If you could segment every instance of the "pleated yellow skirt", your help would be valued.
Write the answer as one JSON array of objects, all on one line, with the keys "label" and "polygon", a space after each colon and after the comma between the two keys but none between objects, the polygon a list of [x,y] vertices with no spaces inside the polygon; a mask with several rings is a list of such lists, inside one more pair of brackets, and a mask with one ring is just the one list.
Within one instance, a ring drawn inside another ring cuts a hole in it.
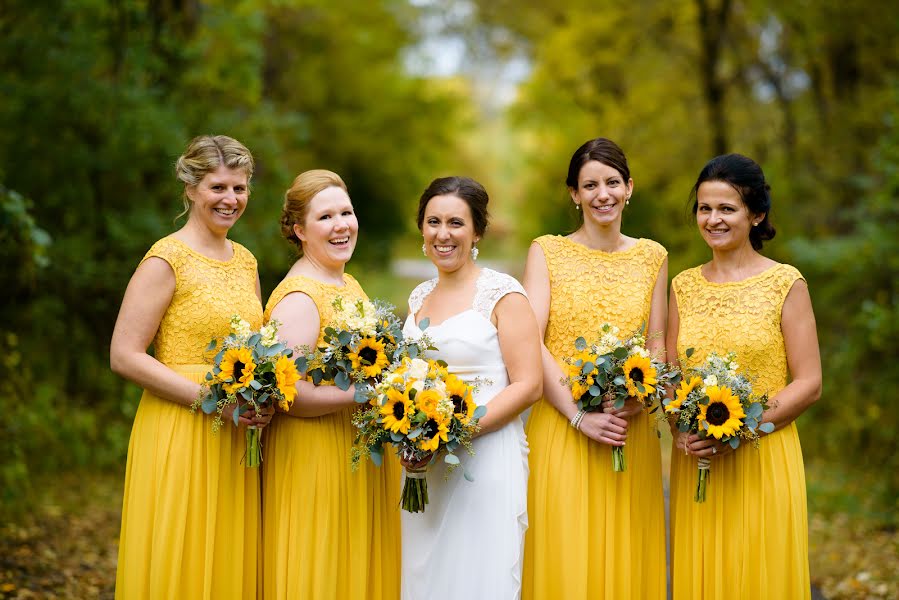
[{"label": "pleated yellow skirt", "polygon": [[263,560],[261,577],[264,599],[353,600],[397,600],[400,593],[400,466],[393,452],[388,452],[382,467],[364,461],[354,473],[350,466],[350,450],[355,434],[351,421],[351,409],[316,418],[294,418],[278,413],[263,435]]},{"label": "pleated yellow skirt", "polygon": [[[258,469],[246,469],[241,462],[245,451],[245,431],[227,423],[217,434],[212,434],[212,418],[159,398],[145,391],[136,414],[128,450],[116,584],[116,598],[129,600],[171,598],[210,599],[255,599],[257,592],[257,566],[260,544],[260,486]],[[193,381],[201,382],[209,367],[204,365],[184,365],[171,368]]]},{"label": "pleated yellow skirt", "polygon": [[655,429],[654,416],[643,413],[631,419],[625,451],[626,471],[618,474],[612,471],[611,447],[593,441],[571,427],[566,419],[544,399],[535,406],[527,424],[530,470],[528,501],[529,528],[526,533],[522,599],[526,600],[585,599],[595,600],[664,599],[666,594],[665,555],[665,530],[660,445]]},{"label": "pleated yellow skirt", "polygon": [[806,492],[804,466],[795,423],[785,428],[762,438],[758,450],[747,443],[734,452],[712,460],[704,504],[694,502],[697,471],[696,458],[674,449],[672,456],[671,485],[671,566],[674,600],[799,599],[810,597]]}]

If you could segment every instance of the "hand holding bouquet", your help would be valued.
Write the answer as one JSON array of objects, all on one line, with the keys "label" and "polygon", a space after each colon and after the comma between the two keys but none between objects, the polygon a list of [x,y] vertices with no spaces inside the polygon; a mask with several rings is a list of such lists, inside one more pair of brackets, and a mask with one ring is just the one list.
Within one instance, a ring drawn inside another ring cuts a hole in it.
[{"label": "hand holding bouquet", "polygon": [[[226,407],[234,405],[232,414],[234,425],[238,424],[240,416],[250,412],[255,413],[273,408],[276,403],[285,411],[289,409],[296,396],[295,384],[300,377],[296,364],[291,358],[293,351],[277,340],[278,321],[273,321],[256,332],[252,331],[249,324],[236,314],[231,319],[231,333],[222,340],[212,340],[207,348],[208,352],[221,347],[214,359],[212,372],[207,373],[204,394],[193,403],[192,410],[199,408],[206,414],[216,414],[213,424],[213,431],[217,432],[223,423],[222,414]],[[246,467],[258,467],[261,463],[260,430],[254,426],[248,426],[246,434],[247,448],[245,462]]]},{"label": "hand holding bouquet", "polygon": [[[353,423],[359,430],[354,445],[352,458],[354,469],[363,458],[368,457],[377,465],[382,464],[384,443],[392,444],[407,465],[420,464],[427,461],[433,463],[440,455],[451,470],[461,463],[455,452],[462,446],[472,453],[471,438],[478,428],[477,422],[486,412],[486,406],[476,406],[473,397],[474,388],[448,372],[444,361],[426,360],[407,356],[389,370],[376,387],[368,409],[357,413]],[[419,469],[407,466],[401,505],[403,509],[412,512],[423,512],[428,501],[426,467]],[[470,482],[473,478],[463,470],[463,474]]]},{"label": "hand holding bouquet", "polygon": [[[601,326],[599,340],[589,344],[582,336],[575,341],[576,354],[566,359],[566,375],[561,382],[572,389],[572,397],[580,410],[571,423],[577,428],[585,412],[601,411],[603,401],[611,401],[616,409],[622,408],[628,398],[635,398],[648,408],[664,396],[664,385],[678,381],[679,372],[651,355],[645,346],[643,327],[621,340],[619,328],[607,323]],[[622,472],[626,470],[625,458],[622,446],[612,446],[613,471]]]},{"label": "hand holding bouquet", "polygon": [[[768,408],[767,395],[758,395],[754,393],[750,377],[739,371],[735,353],[731,352],[723,357],[715,353],[709,354],[704,362],[686,373],[675,393],[675,398],[664,398],[663,403],[665,414],[674,416],[679,431],[698,435],[703,438],[712,437],[737,449],[743,439],[758,444],[759,432],[770,433],[775,429],[772,423],[761,423],[762,413]],[[699,459],[699,468],[695,502],[704,502],[711,461],[704,457]],[[686,351],[688,359],[693,353],[692,347]]]},{"label": "hand holding bouquet", "polygon": [[338,296],[333,300],[334,318],[324,329],[324,344],[313,351],[309,350],[297,361],[298,368],[308,376],[315,385],[332,381],[340,390],[348,390],[351,384],[356,383],[355,400],[360,403],[367,402],[373,392],[371,385],[377,382],[388,367],[406,354],[417,355],[420,350],[417,345],[404,343],[401,324],[391,305],[379,300],[370,301],[362,300],[348,301]]}]

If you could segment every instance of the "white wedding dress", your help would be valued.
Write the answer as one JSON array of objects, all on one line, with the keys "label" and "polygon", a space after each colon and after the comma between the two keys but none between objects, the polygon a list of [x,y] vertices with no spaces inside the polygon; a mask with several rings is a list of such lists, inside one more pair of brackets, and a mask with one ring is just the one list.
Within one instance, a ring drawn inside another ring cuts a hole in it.
[{"label": "white wedding dress", "polygon": [[[446,467],[442,461],[430,467],[427,474],[429,503],[423,513],[402,512],[402,600],[511,600],[520,598],[524,534],[527,527],[527,504],[528,449],[521,418],[517,417],[501,429],[473,440],[474,456],[461,449],[456,452],[473,481],[466,481],[461,467],[457,467],[446,480]],[[473,307],[425,329],[438,350],[428,354],[428,358],[439,358],[447,362],[449,371],[466,381],[483,380],[475,396],[477,405],[487,404],[510,383],[495,329],[490,319],[494,306],[506,293],[524,293],[522,286],[510,276],[483,267],[479,276]],[[404,336],[416,338],[422,334],[415,320],[425,298],[435,287],[437,279],[421,283],[412,293],[409,300],[410,313],[404,325]]]}]

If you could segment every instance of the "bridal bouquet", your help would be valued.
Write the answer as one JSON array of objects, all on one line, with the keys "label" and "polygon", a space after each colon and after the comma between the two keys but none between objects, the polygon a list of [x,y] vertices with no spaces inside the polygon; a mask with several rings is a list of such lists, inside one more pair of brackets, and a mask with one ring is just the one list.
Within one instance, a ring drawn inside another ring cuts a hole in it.
[{"label": "bridal bouquet", "polygon": [[[735,353],[731,352],[723,357],[715,353],[709,354],[704,362],[687,372],[675,392],[675,398],[664,398],[663,403],[665,413],[674,417],[679,431],[717,439],[728,444],[734,449],[738,448],[742,440],[752,441],[757,447],[760,432],[771,433],[775,426],[769,422],[761,423],[761,416],[768,407],[767,394],[759,395],[754,393],[750,377],[740,372]],[[700,458],[695,501],[704,503],[711,462],[708,458]],[[688,358],[694,353],[692,348],[685,351]]]},{"label": "bridal bouquet", "polygon": [[[205,414],[216,414],[213,424],[213,431],[217,432],[221,428],[223,411],[230,404],[236,405],[232,414],[234,425],[238,424],[239,415],[273,407],[276,403],[285,411],[289,409],[296,396],[295,384],[300,377],[296,364],[291,358],[293,351],[280,342],[277,337],[278,321],[272,321],[258,331],[252,331],[250,325],[238,315],[233,315],[230,322],[231,333],[222,340],[212,339],[206,351],[219,350],[213,361],[213,369],[206,375],[203,395],[192,404],[192,411],[200,407]],[[254,426],[249,426],[246,432],[247,447],[245,461],[246,467],[258,467],[261,463],[261,453],[260,430]]]},{"label": "bridal bouquet", "polygon": [[379,300],[370,301],[358,299],[350,302],[339,296],[333,300],[334,318],[324,329],[323,344],[314,350],[304,347],[305,353],[297,362],[297,366],[316,385],[331,382],[343,391],[356,383],[355,398],[358,403],[367,402],[373,393],[372,385],[377,382],[389,367],[406,356],[416,357],[427,345],[427,340],[406,343],[403,339],[402,326],[391,305]]},{"label": "bridal bouquet", "polygon": [[[478,430],[477,422],[486,412],[486,406],[476,406],[473,398],[474,388],[446,370],[446,362],[405,357],[387,372],[376,386],[368,409],[356,412],[353,424],[359,429],[352,452],[353,469],[357,468],[360,461],[368,456],[376,465],[382,464],[384,443],[392,444],[407,463],[420,463],[428,459],[432,465],[440,455],[450,471],[461,463],[455,452],[462,446],[472,454],[471,437]],[[419,469],[407,468],[401,503],[402,508],[409,512],[423,512],[428,502],[426,467]],[[473,478],[463,470],[463,474],[470,482]]]},{"label": "bridal bouquet", "polygon": [[[618,327],[607,323],[600,326],[599,339],[590,344],[581,336],[575,342],[576,354],[565,359],[565,376],[561,381],[572,390],[572,396],[580,411],[572,423],[577,427],[585,412],[602,411],[602,402],[608,400],[613,401],[616,410],[622,408],[626,400],[631,397],[638,399],[648,408],[665,396],[665,384],[675,384],[679,379],[680,375],[678,370],[652,356],[645,346],[645,338],[642,327],[622,340]],[[613,446],[612,451],[613,472],[623,472],[626,468],[623,447]]]}]

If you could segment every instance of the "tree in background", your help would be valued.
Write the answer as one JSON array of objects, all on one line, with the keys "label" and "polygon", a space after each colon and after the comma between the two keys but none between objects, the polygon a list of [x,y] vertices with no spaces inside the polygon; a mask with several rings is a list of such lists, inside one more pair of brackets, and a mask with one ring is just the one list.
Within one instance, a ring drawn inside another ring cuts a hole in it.
[{"label": "tree in background", "polygon": [[[895,456],[899,415],[886,405],[899,373],[894,336],[896,325],[895,204],[895,115],[899,104],[894,82],[899,74],[899,23],[889,2],[819,0],[810,4],[726,0],[639,1],[626,4],[583,0],[539,1],[482,0],[474,19],[481,27],[505,30],[529,55],[533,69],[508,117],[529,164],[523,188],[536,215],[522,237],[567,230],[572,224],[563,182],[569,154],[586,139],[602,135],[618,141],[629,156],[636,190],[624,225],[629,233],[655,238],[670,250],[671,275],[708,258],[689,216],[687,195],[702,165],[715,154],[737,151],[759,160],[772,184],[778,237],[765,250],[776,259],[795,263],[809,278],[819,324],[825,370],[825,396],[803,419],[808,459],[842,462],[851,469],[868,460],[871,469],[887,456]],[[895,513],[899,484],[895,462],[887,469],[875,469],[881,516]],[[857,459],[852,442],[866,450],[866,458]]]},{"label": "tree in background", "polygon": [[344,175],[364,226],[356,254],[359,263],[379,267],[388,259],[393,238],[411,226],[417,195],[435,172],[451,168],[456,158],[457,118],[468,99],[403,69],[402,52],[415,41],[416,8],[405,2],[218,0],[84,0],[54,4],[9,0],[0,13],[0,162],[4,167],[4,184],[34,200],[30,216],[53,236],[54,243],[44,251],[48,265],[36,271],[21,261],[10,261],[14,278],[31,277],[31,288],[25,302],[11,294],[3,298],[4,334],[13,334],[36,375],[32,386],[14,391],[11,404],[37,415],[18,435],[28,467],[36,473],[80,466],[121,468],[138,392],[108,372],[108,342],[125,285],[144,252],[155,240],[176,228],[172,220],[181,208],[181,189],[173,174],[174,161],[193,135],[224,132],[246,143],[257,159],[250,206],[234,235],[257,255],[266,294],[288,269],[292,250],[280,237],[278,221],[284,191],[298,172],[322,166]]}]

